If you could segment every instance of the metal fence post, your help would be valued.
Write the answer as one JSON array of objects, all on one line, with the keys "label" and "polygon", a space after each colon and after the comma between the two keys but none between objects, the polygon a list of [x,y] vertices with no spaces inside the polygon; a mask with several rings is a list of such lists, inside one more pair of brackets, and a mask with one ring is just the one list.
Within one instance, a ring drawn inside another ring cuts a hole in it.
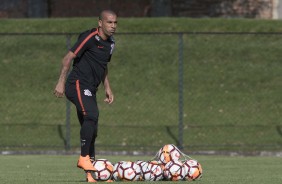
[{"label": "metal fence post", "polygon": [[[71,109],[70,102],[69,100],[66,100],[66,142],[65,149],[66,151],[70,150],[71,146],[70,133],[71,130],[70,125],[70,113]],[[70,49],[71,45],[70,46],[71,42],[71,35],[67,35],[66,40],[67,49]]]},{"label": "metal fence post", "polygon": [[178,36],[178,66],[179,64],[178,71],[178,84],[179,102],[178,101],[179,109],[179,113],[178,130],[178,147],[181,151],[183,148],[183,102],[184,104],[183,99],[183,33],[179,33]]}]

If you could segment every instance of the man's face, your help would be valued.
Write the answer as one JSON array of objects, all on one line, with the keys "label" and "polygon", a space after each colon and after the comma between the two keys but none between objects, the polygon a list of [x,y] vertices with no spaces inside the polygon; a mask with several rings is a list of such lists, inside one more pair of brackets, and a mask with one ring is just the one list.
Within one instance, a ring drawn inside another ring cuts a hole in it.
[{"label": "man's face", "polygon": [[103,34],[107,37],[109,37],[113,35],[115,33],[117,25],[117,19],[116,15],[108,14],[110,13],[105,13],[103,17],[102,16],[102,20],[99,20],[99,26],[101,27],[102,33]]}]

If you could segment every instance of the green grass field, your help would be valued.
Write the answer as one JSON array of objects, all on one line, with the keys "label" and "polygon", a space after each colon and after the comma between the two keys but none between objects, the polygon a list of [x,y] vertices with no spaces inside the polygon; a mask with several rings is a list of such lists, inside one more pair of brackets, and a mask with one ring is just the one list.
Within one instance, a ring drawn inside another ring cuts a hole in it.
[{"label": "green grass field", "polygon": [[[77,156],[63,155],[58,156],[54,155],[15,155],[3,156],[0,156],[1,163],[0,166],[0,183],[9,183],[32,184],[38,183],[42,184],[49,183],[85,183],[85,175],[83,171],[77,168],[76,169]],[[203,168],[203,177],[199,180],[190,183],[226,184],[281,184],[282,180],[281,170],[282,170],[281,158],[275,157],[241,157],[233,156],[235,157],[221,156],[192,156],[202,164]],[[114,163],[118,161],[125,160],[137,161],[138,160],[149,160],[153,157],[145,156],[103,156],[99,155],[98,158],[105,158]],[[154,182],[152,183],[164,184],[175,183],[177,182],[162,181],[158,182]]]},{"label": "green grass field", "polygon": [[[282,143],[282,109],[281,86],[282,76],[281,48],[282,34],[262,34],[258,35],[246,34],[184,34],[183,39],[183,89],[184,93],[183,102],[183,142],[186,151],[193,151],[204,150],[259,151],[268,150],[281,151]],[[98,150],[132,150],[137,151],[152,150],[168,143],[177,144],[178,134],[178,80],[179,38],[177,34],[117,34],[115,38],[117,43],[112,60],[109,66],[111,83],[115,96],[115,102],[110,106],[103,103],[104,93],[101,87],[98,92],[98,101],[100,110],[99,135],[97,142]],[[52,93],[58,78],[61,61],[67,49],[67,35],[56,35],[0,35],[0,66],[1,72],[0,111],[1,115],[0,124],[0,130],[1,150],[45,150],[64,149],[66,138],[66,103],[65,99],[55,99]],[[120,18],[117,33],[160,32],[182,31],[187,32],[259,32],[278,33],[282,31],[282,22],[271,20],[163,18],[138,19],[128,18]],[[73,18],[69,19],[0,19],[1,28],[0,33],[77,33],[97,25],[96,19],[84,18]],[[79,147],[79,128],[74,107],[71,105],[71,124],[70,137],[72,149]],[[71,44],[76,40],[77,35],[72,35]]]},{"label": "green grass field", "polygon": [[[183,134],[185,151],[233,151],[237,152],[282,151],[282,101],[281,97],[282,85],[282,72],[281,52],[282,35],[221,34],[184,34],[183,38],[184,84],[184,125]],[[178,35],[138,34],[129,35],[117,34],[115,38],[117,43],[113,57],[109,66],[112,85],[115,96],[115,102],[111,107],[103,103],[103,88],[99,89],[98,93],[100,112],[100,122],[97,151],[157,151],[162,145],[170,143],[176,144],[178,135],[178,43]],[[65,121],[66,103],[65,99],[57,100],[52,93],[58,77],[61,59],[66,52],[66,35],[21,35],[0,35],[0,67],[1,71],[0,110],[0,151],[12,150],[21,151],[29,151],[64,150],[66,135]],[[71,155],[0,155],[0,183],[17,183],[24,184],[41,183],[86,183],[83,171],[76,168],[77,156]],[[281,157],[205,156],[192,155],[203,165],[203,177],[193,183],[224,184],[282,184],[282,170]],[[277,33],[282,32],[282,21],[268,20],[233,19],[145,18],[119,18],[118,33],[157,32],[260,32]],[[0,19],[1,28],[0,33],[78,33],[97,25],[95,18],[71,18],[69,19]],[[79,129],[73,105],[71,108],[71,152],[79,147]],[[122,156],[100,155],[96,158],[106,158],[113,163],[123,160],[150,160],[154,156]],[[170,184],[175,182],[162,181],[154,183]],[[77,35],[71,38],[72,44]]]}]

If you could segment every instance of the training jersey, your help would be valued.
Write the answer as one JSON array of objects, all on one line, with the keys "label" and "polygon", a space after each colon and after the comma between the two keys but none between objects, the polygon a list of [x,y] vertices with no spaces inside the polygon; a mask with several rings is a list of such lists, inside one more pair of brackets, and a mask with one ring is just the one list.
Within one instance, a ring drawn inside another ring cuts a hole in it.
[{"label": "training jersey", "polygon": [[109,37],[107,40],[103,40],[99,35],[98,28],[94,28],[84,32],[80,34],[77,41],[70,50],[76,55],[76,57],[73,62],[73,67],[71,72],[68,78],[68,83],[74,83],[79,80],[80,85],[86,87],[91,90],[95,91],[104,78],[107,67],[108,62],[110,62],[113,51],[115,44],[113,37]]}]

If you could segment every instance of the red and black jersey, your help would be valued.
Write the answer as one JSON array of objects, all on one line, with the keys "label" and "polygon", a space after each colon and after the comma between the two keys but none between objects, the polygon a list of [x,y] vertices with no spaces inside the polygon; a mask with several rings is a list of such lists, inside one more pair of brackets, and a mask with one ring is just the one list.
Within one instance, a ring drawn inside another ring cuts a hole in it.
[{"label": "red and black jersey", "polygon": [[106,72],[108,62],[110,62],[113,51],[115,44],[113,37],[109,37],[107,40],[103,40],[99,35],[97,27],[93,29],[86,31],[80,34],[77,41],[71,49],[70,49],[76,56],[73,63],[73,68],[68,78],[68,82],[73,83],[77,80],[79,80],[80,84],[91,89],[96,90],[96,89],[105,77],[105,70]]}]

